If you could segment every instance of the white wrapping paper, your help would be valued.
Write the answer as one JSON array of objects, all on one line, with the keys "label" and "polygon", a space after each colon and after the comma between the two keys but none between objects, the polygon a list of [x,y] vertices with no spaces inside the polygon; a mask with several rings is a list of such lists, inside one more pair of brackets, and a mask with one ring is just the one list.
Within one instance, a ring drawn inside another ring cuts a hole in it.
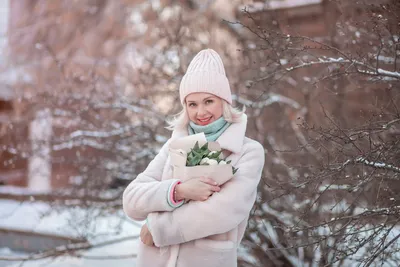
[{"label": "white wrapping paper", "polygon": [[[207,143],[204,133],[200,133],[198,134],[192,135],[175,140],[170,143],[169,148],[170,158],[171,162],[171,166],[173,170],[173,177],[171,178],[178,179],[184,181],[195,178],[204,177],[210,177],[220,185],[222,185],[233,177],[232,164],[218,165],[208,165],[192,166],[188,167],[186,164],[187,155],[194,146],[197,141],[200,147]],[[220,145],[216,142],[208,142],[208,149],[212,151],[221,151]]]}]

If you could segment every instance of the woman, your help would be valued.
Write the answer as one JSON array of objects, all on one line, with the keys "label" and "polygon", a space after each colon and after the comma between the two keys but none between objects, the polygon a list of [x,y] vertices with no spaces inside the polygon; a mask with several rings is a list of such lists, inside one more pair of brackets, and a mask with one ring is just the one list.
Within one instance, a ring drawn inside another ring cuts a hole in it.
[{"label": "woman", "polygon": [[[183,108],[179,116],[169,124],[173,134],[143,173],[128,185],[123,195],[123,207],[126,214],[134,220],[147,220],[141,231],[137,263],[137,267],[237,267],[237,249],[243,237],[250,211],[256,199],[257,186],[260,180],[264,162],[264,150],[260,143],[245,137],[247,118],[244,113],[233,108],[230,87],[221,58],[214,50],[208,49],[199,52],[192,60],[180,84],[180,98]],[[172,173],[169,163],[168,146],[172,140],[200,132],[204,132],[208,141],[217,141],[220,145],[224,155],[238,171],[229,181],[222,185],[216,184],[212,177],[204,177],[181,182],[177,179],[171,179]]]}]

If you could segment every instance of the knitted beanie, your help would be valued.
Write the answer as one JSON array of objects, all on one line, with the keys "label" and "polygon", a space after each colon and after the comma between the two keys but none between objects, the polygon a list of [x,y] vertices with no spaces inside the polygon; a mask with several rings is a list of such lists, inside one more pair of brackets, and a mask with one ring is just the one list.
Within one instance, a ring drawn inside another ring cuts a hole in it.
[{"label": "knitted beanie", "polygon": [[230,87],[227,77],[226,77],[223,63],[217,52],[211,49],[206,49],[199,52],[192,60],[189,65],[187,72],[183,77],[180,84],[180,99],[182,104],[184,105],[186,96],[192,93],[200,92],[213,94],[225,100],[230,104],[232,104],[232,99]]}]

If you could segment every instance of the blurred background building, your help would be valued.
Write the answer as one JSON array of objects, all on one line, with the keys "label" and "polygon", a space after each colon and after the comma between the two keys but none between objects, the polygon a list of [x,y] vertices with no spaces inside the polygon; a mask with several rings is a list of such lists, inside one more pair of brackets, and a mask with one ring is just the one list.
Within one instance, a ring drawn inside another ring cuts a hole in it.
[{"label": "blurred background building", "polygon": [[[46,1],[3,1],[2,32],[6,41],[6,28],[9,26],[10,60],[18,66],[3,74],[2,95],[2,128],[5,132],[11,115],[15,121],[27,117],[23,112],[29,110],[29,123],[19,124],[18,136],[26,140],[44,138],[49,141],[54,133],[62,133],[62,128],[66,127],[66,121],[60,118],[52,120],[52,114],[48,114],[47,120],[41,115],[47,111],[36,110],[38,118],[34,117],[29,108],[29,98],[16,97],[16,90],[13,85],[22,85],[18,89],[26,95],[35,95],[35,91],[44,92],[43,85],[49,83],[52,92],[59,91],[65,93],[82,92],[82,86],[59,86],[62,81],[60,76],[54,74],[57,62],[52,62],[52,54],[44,52],[45,46],[51,46],[52,52],[61,60],[70,59],[63,67],[66,75],[75,82],[85,78],[81,75],[96,63],[96,73],[107,81],[108,86],[100,89],[109,94],[117,93],[125,97],[135,96],[139,97],[149,89],[142,86],[136,87],[137,91],[131,89],[133,85],[125,80],[134,77],[119,77],[121,69],[132,63],[133,69],[139,69],[144,56],[139,50],[152,54],[150,37],[157,30],[156,21],[160,18],[151,13],[159,6],[165,6],[161,19],[172,15],[177,6],[169,8],[167,3],[160,1],[124,1],[119,3],[96,1],[74,5],[63,1],[55,3]],[[228,53],[230,57],[235,57],[234,52],[244,44],[234,44],[227,50],[224,45],[240,38],[253,38],[251,34],[237,28],[219,24],[218,20],[229,19],[233,21],[247,18],[242,11],[247,4],[249,12],[260,18],[259,24],[278,24],[281,31],[288,34],[295,33],[312,37],[325,37],[330,35],[333,30],[337,16],[334,5],[321,1],[256,1],[247,3],[242,1],[217,1],[211,5],[194,1],[180,1],[181,8],[188,7],[187,13],[206,8],[216,22],[208,26],[213,40],[203,32],[205,42],[216,49]],[[48,165],[38,159],[34,160],[25,157],[17,159],[10,151],[3,151],[1,155],[3,162],[12,161],[8,166],[2,166],[1,183],[26,187],[58,188],[66,186],[79,172],[75,167],[65,162],[61,164],[55,162]],[[43,155],[50,162],[50,154],[58,158],[75,156],[77,150],[66,148]],[[37,170],[35,164],[45,164],[46,174],[40,174],[44,183],[29,182],[29,176],[33,181]],[[158,100],[159,109],[168,110],[172,100]],[[227,69],[233,69],[239,62],[227,65]],[[109,83],[123,83],[121,89]],[[67,128],[71,129],[74,122],[70,120]],[[49,129],[35,130],[35,127],[48,127]],[[171,52],[171,62],[177,59]],[[299,75],[307,76],[307,70]],[[33,82],[36,86],[26,86]],[[96,149],[90,153],[100,153]],[[232,77],[233,83],[239,82]],[[46,179],[47,174],[52,178]]]}]

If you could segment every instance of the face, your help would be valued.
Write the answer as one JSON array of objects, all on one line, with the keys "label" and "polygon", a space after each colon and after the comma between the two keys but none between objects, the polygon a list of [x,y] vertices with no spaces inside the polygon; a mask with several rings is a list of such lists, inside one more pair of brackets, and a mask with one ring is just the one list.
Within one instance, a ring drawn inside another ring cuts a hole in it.
[{"label": "face", "polygon": [[186,107],[190,120],[196,124],[203,126],[209,124],[218,119],[222,116],[223,112],[222,99],[214,95],[206,93],[192,93],[187,96],[185,100]]}]

